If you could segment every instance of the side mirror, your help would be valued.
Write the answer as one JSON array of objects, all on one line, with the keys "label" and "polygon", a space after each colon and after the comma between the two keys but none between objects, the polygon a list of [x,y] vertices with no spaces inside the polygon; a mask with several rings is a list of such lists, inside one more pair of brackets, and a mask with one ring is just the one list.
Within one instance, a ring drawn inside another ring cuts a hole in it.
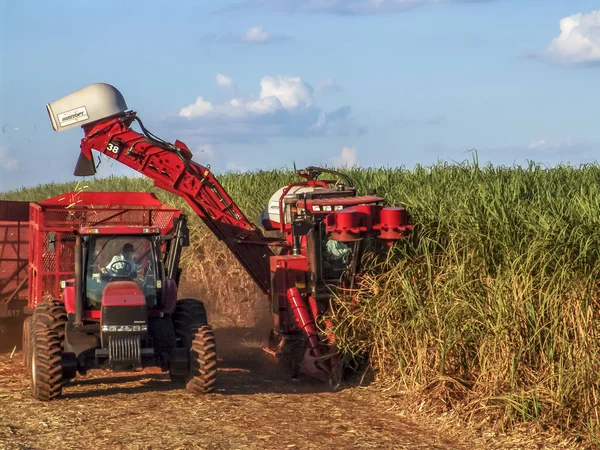
[{"label": "side mirror", "polygon": [[47,239],[48,237],[47,250],[50,252],[55,252],[56,250],[56,232],[48,232]]}]

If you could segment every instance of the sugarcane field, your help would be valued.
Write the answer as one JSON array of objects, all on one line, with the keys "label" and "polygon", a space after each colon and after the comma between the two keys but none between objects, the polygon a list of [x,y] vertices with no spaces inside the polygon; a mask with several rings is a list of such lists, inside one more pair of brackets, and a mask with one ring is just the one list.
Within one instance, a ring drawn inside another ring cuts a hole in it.
[{"label": "sugarcane field", "polygon": [[511,449],[600,449],[600,201],[599,126],[600,11],[592,0],[533,2],[398,0],[267,0],[126,4],[111,0],[99,3],[0,2],[2,29],[0,68],[0,449]]}]

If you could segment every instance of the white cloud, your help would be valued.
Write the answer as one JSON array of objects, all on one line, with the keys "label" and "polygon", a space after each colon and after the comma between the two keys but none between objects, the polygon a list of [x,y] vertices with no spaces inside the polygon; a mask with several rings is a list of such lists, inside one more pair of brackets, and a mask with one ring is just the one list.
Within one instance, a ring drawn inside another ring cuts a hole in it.
[{"label": "white cloud", "polygon": [[270,44],[280,42],[290,41],[291,37],[284,34],[273,32],[269,32],[262,27],[256,26],[257,27],[252,27],[242,32],[235,32],[229,31],[218,34],[208,34],[204,36],[205,40],[212,42],[224,44],[246,44],[250,45],[263,44]]},{"label": "white cloud", "polygon": [[469,0],[251,0],[240,3],[239,6],[246,6],[250,5],[272,10],[296,13],[324,13],[345,15],[360,14],[377,14],[402,11],[421,6],[446,3],[457,3]]},{"label": "white cloud", "polygon": [[[215,100],[200,96],[192,103],[179,109],[178,114],[166,118],[164,124],[169,127],[170,132],[177,130],[178,136],[194,145],[232,143],[254,144],[265,143],[271,138],[284,136],[297,138],[323,136],[360,136],[368,132],[367,128],[358,124],[349,105],[345,105],[327,111],[318,105],[319,93],[308,82],[297,76],[263,76],[257,84],[257,91],[254,95],[240,91],[232,79],[230,87],[219,93],[220,99]],[[215,158],[220,158],[220,154],[216,154]]]},{"label": "white cloud", "polygon": [[20,161],[15,157],[11,155],[7,147],[3,146],[0,146],[0,170],[7,172],[12,172],[17,170],[20,166]]},{"label": "white cloud", "polygon": [[207,101],[202,97],[197,97],[195,103],[189,105],[181,109],[178,115],[182,117],[192,118],[205,116],[209,114],[213,109],[211,102]]},{"label": "white cloud", "polygon": [[357,152],[356,148],[347,147],[343,147],[340,152],[340,154],[333,159],[336,166],[346,167],[348,168],[354,166],[356,166],[357,162]]},{"label": "white cloud", "polygon": [[570,137],[558,139],[552,139],[542,138],[531,141],[527,147],[528,149],[543,152],[580,151],[588,147],[589,146],[589,142],[583,140]]},{"label": "white cloud", "polygon": [[232,79],[220,73],[216,75],[216,83],[221,87],[230,87],[232,84]]},{"label": "white cloud", "polygon": [[326,78],[322,80],[321,80],[316,84],[315,91],[318,92],[323,92],[327,93],[332,92],[337,92],[341,90],[340,86],[332,79],[330,78]]},{"label": "white cloud", "polygon": [[270,38],[269,32],[268,34],[263,27],[252,27],[245,32],[242,36],[242,41],[246,42],[261,43],[267,42]]},{"label": "white cloud", "polygon": [[545,56],[552,61],[560,64],[569,65],[600,63],[600,10],[596,10],[586,14],[577,14],[564,18],[560,20],[560,35],[552,41],[546,50]]},{"label": "white cloud", "polygon": [[249,116],[259,116],[274,113],[281,110],[291,111],[303,107],[309,107],[312,103],[313,88],[299,77],[279,76],[275,77],[266,76],[261,79],[260,84],[261,90],[258,99],[233,98],[226,102],[214,106],[202,97],[198,97],[195,103],[182,108],[179,113],[180,117],[192,118],[209,116],[239,118]]},{"label": "white cloud", "polygon": [[286,109],[292,109],[297,107],[302,104],[309,106],[312,102],[312,94],[313,90],[311,86],[306,83],[299,77],[286,77],[278,76],[277,78],[269,77],[263,77],[261,80],[261,99],[273,98],[277,98]]}]

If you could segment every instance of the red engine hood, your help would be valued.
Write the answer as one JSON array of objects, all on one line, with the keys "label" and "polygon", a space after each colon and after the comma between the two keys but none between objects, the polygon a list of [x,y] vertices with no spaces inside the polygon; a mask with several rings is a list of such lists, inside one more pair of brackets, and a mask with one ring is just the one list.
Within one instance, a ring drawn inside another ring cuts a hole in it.
[{"label": "red engine hood", "polygon": [[138,285],[132,281],[112,281],[105,288],[102,297],[102,306],[145,306],[146,304],[144,294]]}]

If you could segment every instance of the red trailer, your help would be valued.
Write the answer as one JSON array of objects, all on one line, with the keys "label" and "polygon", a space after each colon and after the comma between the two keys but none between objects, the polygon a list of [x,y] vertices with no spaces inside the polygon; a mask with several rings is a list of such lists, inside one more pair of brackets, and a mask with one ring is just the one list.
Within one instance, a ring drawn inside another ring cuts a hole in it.
[{"label": "red trailer", "polygon": [[[29,202],[7,201],[0,201],[0,323],[5,323],[10,319],[21,320],[24,315],[24,310],[27,304],[27,278],[28,256],[29,226]],[[0,324],[0,332],[3,328]]]},{"label": "red trailer", "polygon": [[62,282],[73,278],[75,259],[75,238],[73,232],[83,227],[159,227],[162,234],[173,228],[175,218],[181,214],[180,210],[162,204],[155,195],[149,193],[99,192],[71,192],[36,203],[30,203],[29,242],[29,266],[28,311],[32,310],[35,306],[45,300],[63,300]]},{"label": "red trailer", "polygon": [[178,300],[177,292],[181,271],[179,264],[182,248],[190,244],[185,216],[181,210],[162,204],[154,194],[123,192],[71,192],[36,203],[0,202],[0,244],[1,301],[7,316],[26,316],[23,325],[23,356],[25,365],[31,376],[34,398],[47,401],[61,396],[63,381],[99,367],[120,371],[152,366],[168,371],[173,382],[184,383],[189,391],[202,394],[214,391],[216,375],[216,353],[213,335],[203,303],[194,299]]},{"label": "red trailer", "polygon": [[118,226],[159,227],[163,232],[173,226],[173,219],[182,212],[163,204],[152,194],[145,193],[77,192],[72,192],[36,203],[20,201],[0,201],[0,320],[11,318],[22,318],[31,313],[33,308],[44,299],[62,299],[61,281],[72,278],[74,269],[74,239],[62,239],[81,227],[106,226]]}]

